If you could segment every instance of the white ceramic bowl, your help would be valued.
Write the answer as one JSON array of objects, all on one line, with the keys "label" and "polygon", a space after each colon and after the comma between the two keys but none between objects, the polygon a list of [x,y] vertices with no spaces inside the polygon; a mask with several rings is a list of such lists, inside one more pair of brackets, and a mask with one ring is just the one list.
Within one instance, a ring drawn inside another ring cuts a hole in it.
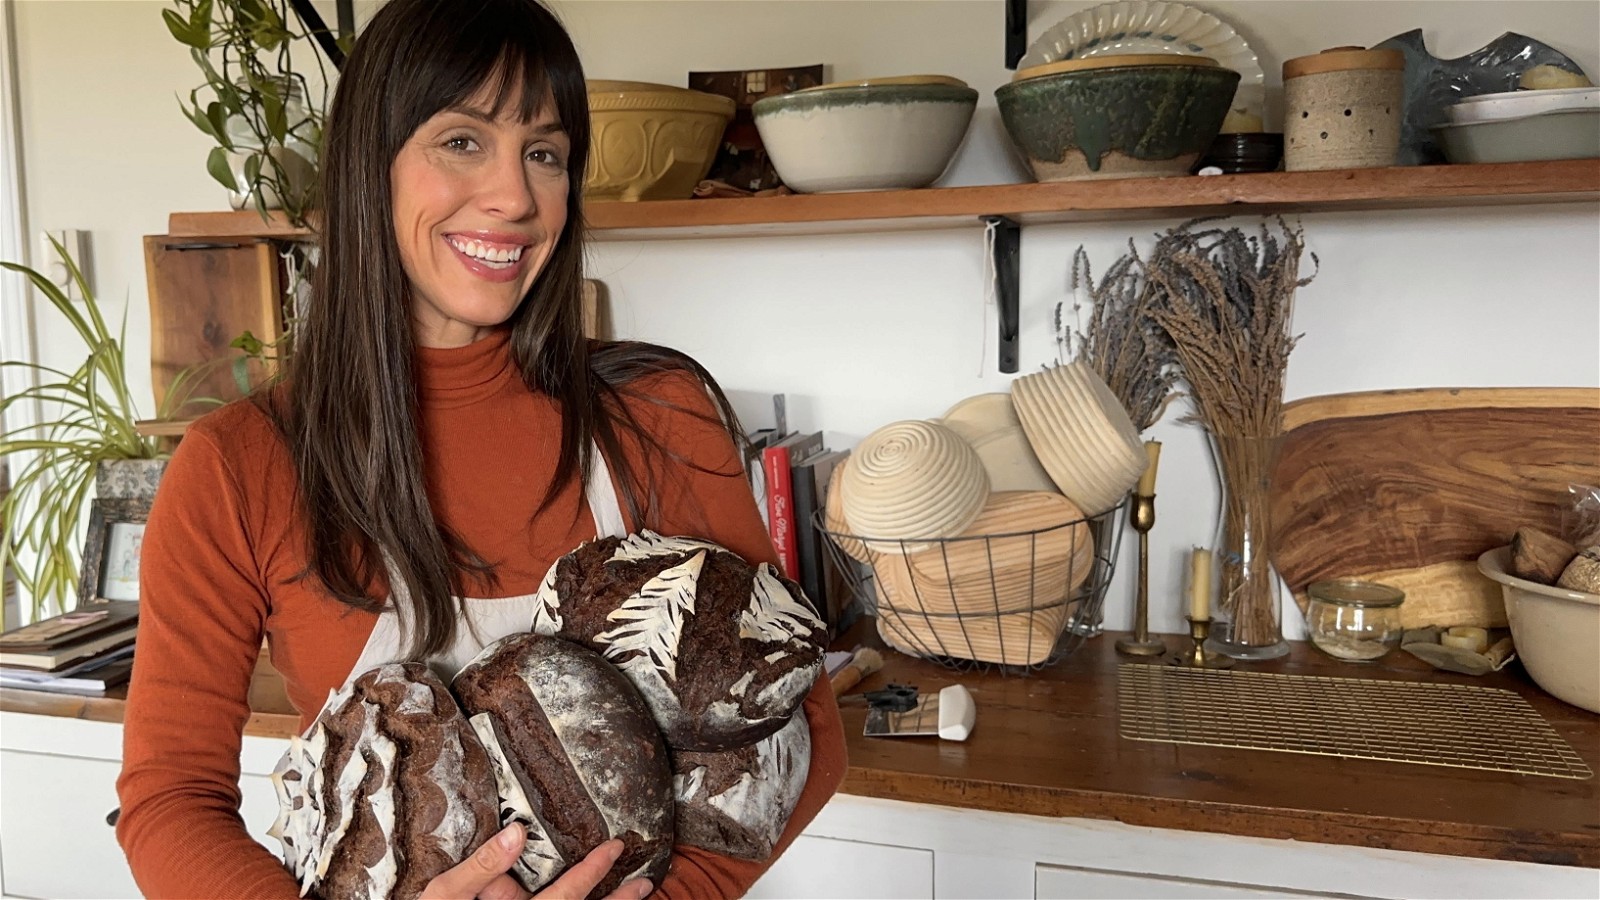
[{"label": "white ceramic bowl", "polygon": [[1600,157],[1600,106],[1592,109],[1557,111],[1514,118],[1435,126],[1433,132],[1451,163],[1496,163],[1595,158]]},{"label": "white ceramic bowl", "polygon": [[1600,109],[1600,87],[1581,87],[1560,89],[1515,91],[1480,95],[1464,99],[1445,109],[1450,121],[1455,124],[1523,117],[1530,115],[1572,110]]},{"label": "white ceramic bowl", "polygon": [[1480,572],[1500,584],[1516,652],[1533,680],[1544,690],[1559,699],[1592,712],[1600,713],[1600,595],[1536,583],[1508,574],[1506,567],[1510,547],[1501,547],[1483,553],[1477,561]]},{"label": "white ceramic bowl", "polygon": [[792,190],[809,193],[823,192],[910,189],[930,186],[945,170],[962,142],[977,103],[978,92],[966,86],[943,83],[887,84],[868,82],[807,90],[764,98],[753,105],[753,116],[766,151],[783,182]]}]

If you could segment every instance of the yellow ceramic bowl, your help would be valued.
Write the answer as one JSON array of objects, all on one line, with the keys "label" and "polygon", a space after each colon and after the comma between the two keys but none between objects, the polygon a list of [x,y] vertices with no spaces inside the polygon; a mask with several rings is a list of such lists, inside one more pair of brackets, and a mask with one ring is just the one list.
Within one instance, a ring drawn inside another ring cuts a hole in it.
[{"label": "yellow ceramic bowl", "polygon": [[585,195],[588,200],[633,200],[690,199],[694,188],[708,173],[727,125],[734,115],[735,102],[727,97],[665,85],[641,82],[594,80],[587,82],[592,132],[590,153],[585,180]]}]

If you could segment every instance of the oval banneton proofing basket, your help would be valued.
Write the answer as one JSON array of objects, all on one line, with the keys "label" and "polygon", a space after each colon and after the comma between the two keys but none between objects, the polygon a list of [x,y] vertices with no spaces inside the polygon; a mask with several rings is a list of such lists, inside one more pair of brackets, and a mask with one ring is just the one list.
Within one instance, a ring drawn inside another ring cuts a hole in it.
[{"label": "oval banneton proofing basket", "polygon": [[1492,549],[1478,557],[1479,572],[1500,584],[1516,652],[1532,679],[1544,690],[1562,701],[1600,714],[1600,595],[1542,584],[1515,577],[1507,572],[1509,546]]},{"label": "oval banneton proofing basket", "polygon": [[990,478],[992,492],[1038,491],[1056,491],[1056,487],[1028,442],[1008,392],[994,392],[968,397],[952,406],[938,421],[955,431],[976,450]]},{"label": "oval banneton proofing basket", "polygon": [[915,189],[929,186],[943,174],[963,141],[978,101],[978,91],[964,85],[930,82],[907,84],[869,82],[811,89],[763,98],[751,110],[765,149],[785,186],[804,193]]},{"label": "oval banneton proofing basket", "polygon": [[[870,535],[853,533],[838,510],[842,481],[837,471],[829,488],[829,507],[817,513],[812,524],[822,532],[824,548],[841,580],[836,583],[864,614],[876,616],[879,635],[894,649],[960,671],[1039,669],[1066,658],[1098,631],[1106,589],[1112,579],[1126,518],[1120,505],[1096,517],[1083,517],[1069,499],[1056,492],[991,492],[984,513],[958,536],[899,542],[876,540]],[[919,546],[915,553],[884,553],[873,548],[901,544]]]}]

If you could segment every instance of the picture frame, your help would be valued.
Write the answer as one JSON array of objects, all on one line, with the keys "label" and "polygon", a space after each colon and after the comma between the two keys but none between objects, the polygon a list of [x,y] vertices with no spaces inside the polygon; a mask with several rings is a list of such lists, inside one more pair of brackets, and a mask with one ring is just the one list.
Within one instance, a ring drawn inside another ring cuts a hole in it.
[{"label": "picture frame", "polygon": [[688,87],[693,90],[729,97],[736,105],[734,117],[725,130],[717,155],[707,176],[708,180],[723,182],[741,190],[752,192],[777,188],[782,182],[767,155],[754,121],[752,107],[757,100],[821,85],[825,76],[823,63],[799,67],[688,73]]},{"label": "picture frame", "polygon": [[139,566],[144,530],[151,507],[151,499],[97,498],[92,501],[82,562],[79,589],[79,607],[86,606],[108,600],[138,601],[139,597]]}]

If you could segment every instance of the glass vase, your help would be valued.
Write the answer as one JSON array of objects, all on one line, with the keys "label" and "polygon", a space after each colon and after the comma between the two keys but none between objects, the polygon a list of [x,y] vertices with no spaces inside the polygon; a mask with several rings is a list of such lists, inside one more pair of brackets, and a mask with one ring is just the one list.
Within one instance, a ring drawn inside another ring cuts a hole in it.
[{"label": "glass vase", "polygon": [[1207,435],[1221,490],[1220,516],[1212,543],[1214,579],[1212,623],[1206,649],[1235,659],[1256,660],[1276,658],[1287,654],[1288,647],[1282,636],[1282,601],[1279,578],[1271,563],[1270,492],[1271,477],[1283,442],[1283,435],[1255,436]]}]

